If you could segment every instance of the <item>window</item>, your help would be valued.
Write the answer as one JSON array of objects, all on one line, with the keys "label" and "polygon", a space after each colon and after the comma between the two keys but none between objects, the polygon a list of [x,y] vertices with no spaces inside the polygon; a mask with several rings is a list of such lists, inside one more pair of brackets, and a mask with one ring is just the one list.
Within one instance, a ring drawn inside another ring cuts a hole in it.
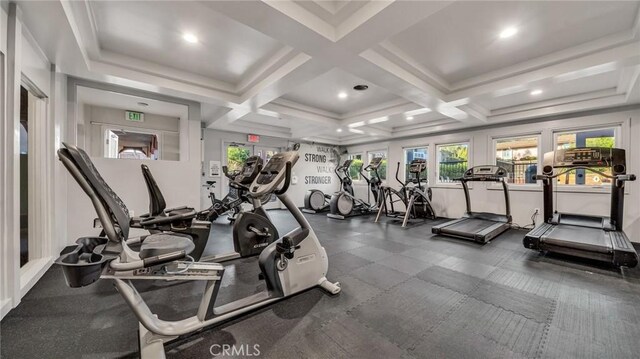
[{"label": "window", "polygon": [[496,165],[505,168],[508,172],[507,182],[511,184],[536,184],[535,176],[537,172],[539,153],[539,136],[523,136],[517,137],[494,139],[495,159]]},{"label": "window", "polygon": [[469,143],[458,143],[456,144],[437,145],[438,178],[438,182],[443,183],[453,183],[458,178],[462,177],[468,166],[468,153]]},{"label": "window", "polygon": [[146,132],[139,132],[131,130],[119,129],[106,129],[104,135],[104,158],[132,159],[145,159],[158,160],[160,156],[160,152],[159,135]]},{"label": "window", "polygon": [[245,162],[251,155],[252,151],[249,147],[241,145],[235,144],[227,145],[227,167],[228,173],[239,172],[242,168]]},{"label": "window", "polygon": [[377,171],[379,175],[381,180],[386,180],[387,178],[387,151],[385,150],[382,150],[378,151],[374,151],[368,152],[368,162],[370,163],[373,158],[378,157],[382,157],[383,159]]},{"label": "window", "polygon": [[[579,147],[598,147],[613,148],[616,144],[616,128],[606,128],[602,129],[592,129],[555,133],[555,149],[567,149]],[[581,169],[570,172],[557,178],[558,185],[577,185],[600,186],[606,183],[610,184],[611,180],[593,172]],[[594,168],[595,169],[611,175],[611,167]]]},{"label": "window", "polygon": [[353,161],[349,170],[349,174],[351,178],[353,181],[357,181],[361,180],[361,177],[359,172],[360,168],[364,165],[363,159],[363,155],[361,154],[351,154],[347,157]]},{"label": "window", "polygon": [[[406,148],[404,151],[405,180],[406,181],[415,176],[410,176],[409,170],[409,166],[412,160],[417,159],[422,159],[426,160],[428,164],[428,147],[419,147],[417,148]],[[428,165],[427,166],[419,175],[421,180],[428,180]]]}]

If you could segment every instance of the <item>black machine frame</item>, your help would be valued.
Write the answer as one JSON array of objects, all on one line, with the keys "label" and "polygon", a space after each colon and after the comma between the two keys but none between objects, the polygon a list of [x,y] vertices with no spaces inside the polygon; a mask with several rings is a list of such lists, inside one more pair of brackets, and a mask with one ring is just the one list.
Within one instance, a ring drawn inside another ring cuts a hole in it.
[{"label": "black machine frame", "polygon": [[[610,263],[617,267],[635,267],[638,262],[637,252],[623,231],[624,195],[626,181],[636,181],[636,175],[626,173],[626,154],[623,148],[579,147],[571,149],[565,149],[549,152],[544,155],[543,174],[535,176],[543,183],[544,215],[544,222],[527,234],[523,240],[525,248],[541,251],[545,251]],[[605,217],[554,212],[553,183],[555,178],[575,170],[585,170],[597,173],[603,177],[611,179],[610,217]],[[611,175],[594,168],[608,167],[612,169]],[[560,167],[564,171],[554,171]]]},{"label": "black machine frame", "polygon": [[[400,163],[398,161],[395,176],[396,180],[401,186],[400,191],[388,186],[382,186],[380,189],[380,200],[378,212],[375,220],[376,224],[380,219],[383,212],[386,217],[399,219],[402,218],[402,227],[406,227],[410,220],[419,219],[436,219],[435,212],[431,204],[432,192],[427,183],[424,183],[424,189],[420,174],[426,167],[426,159],[415,159],[410,162],[408,172],[416,176],[406,181],[400,180],[399,175]],[[400,201],[404,205],[405,211],[399,211],[394,206]],[[409,188],[409,183],[413,183],[416,185]]]},{"label": "black machine frame", "polygon": [[[509,191],[508,185],[505,179],[508,173],[506,169],[493,165],[484,165],[480,166],[475,166],[467,170],[462,178],[457,178],[456,181],[460,181],[464,190],[466,205],[466,211],[463,217],[437,225],[432,227],[432,233],[444,235],[457,238],[473,240],[480,243],[487,243],[510,228],[511,228],[512,220]],[[468,182],[497,182],[501,183],[504,194],[505,204],[505,214],[500,214],[488,212],[476,212],[472,211]]]}]

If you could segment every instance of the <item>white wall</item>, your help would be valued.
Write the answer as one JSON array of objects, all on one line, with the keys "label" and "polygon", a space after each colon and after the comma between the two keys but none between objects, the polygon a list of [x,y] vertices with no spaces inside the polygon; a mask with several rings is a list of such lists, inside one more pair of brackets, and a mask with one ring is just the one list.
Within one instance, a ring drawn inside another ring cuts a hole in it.
[{"label": "white wall", "polygon": [[[30,34],[27,28],[23,23],[20,8],[14,4],[8,4],[9,12],[5,12],[6,2],[3,2],[0,14],[0,46],[4,59],[2,71],[2,87],[0,139],[0,195],[0,228],[2,247],[0,262],[2,266],[1,305],[0,316],[4,316],[9,309],[18,305],[22,297],[48,268],[58,251],[61,232],[57,232],[60,216],[66,215],[65,199],[55,200],[63,191],[64,181],[57,177],[61,166],[54,160],[57,147],[61,138],[59,130],[64,127],[65,119],[58,110],[58,105],[66,102],[65,93],[59,91],[59,86],[66,81],[66,76],[57,73],[50,61]],[[40,240],[36,251],[41,259],[31,260],[27,266],[19,268],[19,217],[19,197],[15,194],[19,192],[20,177],[19,170],[19,91],[23,80],[27,82],[29,89],[39,96],[45,98],[46,107],[46,116],[34,130],[39,139],[34,149],[33,157],[38,159],[37,173],[30,179],[33,190],[34,211],[34,232],[29,232]]]},{"label": "white wall", "polygon": [[[123,87],[70,78],[67,84],[68,140],[71,144],[79,143],[85,147],[84,134],[79,131],[77,126],[83,120],[75,89],[79,86],[94,88],[187,105],[189,109],[189,118],[183,126],[180,120],[180,161],[119,159],[111,159],[92,157],[97,169],[117,194],[121,197],[128,208],[138,215],[148,212],[149,198],[140,167],[143,163],[148,165],[164,196],[168,207],[187,206],[199,208],[200,176],[201,163],[200,130],[201,124],[200,107],[198,103],[145,92]],[[88,198],[75,181],[65,170],[64,176],[67,180],[67,193],[68,205],[66,223],[67,233],[64,243],[71,244],[79,237],[98,233],[92,226],[96,213]]]},{"label": "white wall", "polygon": [[[553,132],[559,130],[566,130],[584,127],[592,127],[618,125],[622,126],[619,146],[627,150],[628,173],[640,174],[640,143],[635,139],[640,138],[640,110],[635,109],[608,113],[604,112],[580,117],[567,117],[556,119],[495,127],[415,138],[389,141],[390,142],[350,146],[347,149],[349,153],[360,153],[387,148],[389,164],[388,182],[393,186],[399,187],[394,177],[396,163],[403,160],[403,148],[429,146],[429,181],[433,189],[433,204],[438,216],[454,218],[461,216],[465,209],[464,194],[460,185],[439,185],[435,183],[436,145],[464,141],[470,141],[469,159],[470,166],[488,164],[492,158],[492,137],[540,134],[542,154],[552,150]],[[608,216],[610,207],[609,192],[580,191],[558,190],[556,207],[560,212],[579,213]],[[524,188],[513,185],[510,188],[512,214],[515,222],[521,225],[529,224],[534,208],[542,210],[543,204],[541,187]],[[473,211],[489,211],[504,213],[505,207],[501,191],[491,184],[473,183],[470,191]],[[640,242],[640,183],[636,181],[627,183],[627,195],[625,201],[625,230],[632,241]],[[365,186],[356,185],[356,194],[361,197],[366,196]]]},{"label": "white wall", "polygon": [[[199,204],[199,195],[198,191],[199,183],[198,175],[200,167],[198,161],[178,161],[124,160],[100,158],[93,157],[92,160],[98,170],[109,185],[121,198],[127,207],[137,215],[148,213],[149,199],[147,190],[140,167],[144,163],[149,167],[165,198],[168,207],[175,207],[185,205],[198,208]],[[88,197],[69,174],[68,179],[68,195],[69,205],[67,221],[67,244],[73,243],[78,237],[96,235],[100,231],[92,228],[93,220],[96,216],[95,210]],[[131,232],[133,234],[142,232]]]},{"label": "white wall", "polygon": [[340,186],[339,180],[333,171],[340,160],[345,160],[345,156],[339,157],[338,148],[334,146],[314,144],[302,144],[299,151],[300,157],[297,163],[292,170],[292,177],[297,177],[297,183],[291,186],[288,193],[298,206],[304,206],[304,197],[307,191],[311,189],[317,189],[329,194],[339,190]]},{"label": "white wall", "polygon": [[159,132],[160,151],[162,160],[179,160],[179,144],[180,118],[147,113],[145,113],[144,122],[133,122],[125,120],[125,110],[101,106],[91,105],[84,104],[82,113],[86,139],[85,140],[85,146],[88,153],[95,157],[101,157],[103,154],[103,127],[107,125],[112,125],[117,128],[137,128],[145,130],[151,130]]}]

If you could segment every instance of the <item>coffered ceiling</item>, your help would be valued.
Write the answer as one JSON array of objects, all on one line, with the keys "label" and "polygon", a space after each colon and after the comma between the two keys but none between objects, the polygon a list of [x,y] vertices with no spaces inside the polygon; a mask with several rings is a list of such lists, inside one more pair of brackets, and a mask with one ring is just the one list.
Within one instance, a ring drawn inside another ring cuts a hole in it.
[{"label": "coffered ceiling", "polygon": [[[640,103],[640,1],[583,1],[561,2],[524,1],[502,2],[468,1],[264,1],[41,1],[20,1],[24,20],[39,43],[55,40],[64,46],[42,46],[61,70],[72,75],[121,84],[202,102],[203,127],[333,143],[350,144],[521,120],[563,113]],[[368,85],[367,91],[354,91],[354,85]]]}]

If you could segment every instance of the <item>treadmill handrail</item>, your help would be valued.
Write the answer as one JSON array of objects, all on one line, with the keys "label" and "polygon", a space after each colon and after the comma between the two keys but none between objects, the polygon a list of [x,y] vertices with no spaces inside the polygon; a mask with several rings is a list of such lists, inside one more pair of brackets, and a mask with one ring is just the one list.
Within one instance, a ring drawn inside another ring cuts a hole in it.
[{"label": "treadmill handrail", "polygon": [[[626,163],[624,155],[624,150],[620,150],[622,153],[622,158],[617,160],[623,162],[616,164],[608,162],[601,167],[608,167],[612,168],[613,172],[619,174],[608,174],[602,171],[598,170],[596,166],[575,165],[569,166],[565,165],[554,168],[555,160],[555,151],[548,152],[544,156],[545,170],[543,174],[535,176],[536,180],[541,180],[543,184],[544,208],[544,221],[548,223],[552,220],[554,211],[553,187],[554,183],[553,179],[576,170],[584,170],[596,173],[606,178],[613,179],[611,186],[610,216],[609,217],[610,225],[620,232],[623,228],[624,189],[626,181],[636,181],[636,175],[626,173]],[[553,173],[556,168],[567,168],[562,170]]]},{"label": "treadmill handrail", "polygon": [[626,175],[628,174],[622,175],[611,175],[599,170],[597,170],[591,167],[583,166],[577,166],[561,171],[554,174],[547,174],[535,175],[536,179],[540,180],[546,178],[553,179],[551,178],[556,178],[563,175],[576,170],[587,170],[598,174],[606,178],[619,180],[622,181],[634,181],[636,178],[636,176],[632,174]]},{"label": "treadmill handrail", "polygon": [[505,214],[510,222],[511,217],[510,198],[508,185],[504,178],[505,177],[483,177],[486,179],[481,179],[477,178],[457,178],[456,180],[461,182],[464,190],[466,203],[467,213],[470,214],[472,213],[469,189],[467,183],[467,182],[482,181],[490,181],[501,182],[504,194],[505,200]]}]

